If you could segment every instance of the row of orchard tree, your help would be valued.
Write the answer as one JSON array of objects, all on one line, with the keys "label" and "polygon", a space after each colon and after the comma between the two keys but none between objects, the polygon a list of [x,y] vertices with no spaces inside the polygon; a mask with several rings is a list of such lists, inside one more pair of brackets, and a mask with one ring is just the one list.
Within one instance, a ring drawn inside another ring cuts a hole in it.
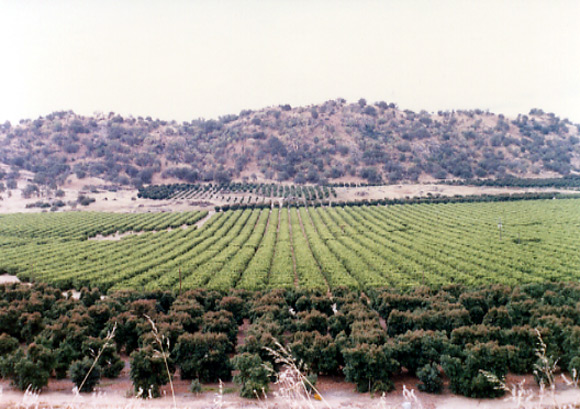
[{"label": "row of orchard tree", "polygon": [[[129,356],[130,375],[136,391],[145,391],[144,395],[159,396],[161,388],[174,376],[192,380],[192,384],[231,380],[233,370],[242,396],[251,397],[266,391],[284,365],[279,358],[287,352],[312,383],[320,375],[344,376],[359,392],[392,390],[395,376],[404,372],[416,376],[420,390],[436,393],[443,389],[443,374],[447,377],[452,392],[472,397],[494,397],[502,393],[483,371],[503,380],[508,372],[523,374],[532,373],[540,366],[555,363],[564,371],[580,370],[580,285],[536,284],[519,287],[492,286],[469,289],[459,286],[449,286],[436,290],[423,287],[405,291],[387,289],[362,292],[339,289],[332,294],[295,290],[274,290],[266,292],[194,290],[180,296],[167,292],[119,292],[103,298],[98,290],[83,290],[79,301],[46,285],[0,285],[0,375],[21,389],[46,387],[50,378],[69,378],[84,391],[91,391],[103,377],[116,378],[126,366],[121,356]],[[547,344],[543,362],[537,355],[540,338]],[[547,381],[540,370],[535,372],[538,383]],[[239,338],[239,329],[245,323],[244,339]]]}]

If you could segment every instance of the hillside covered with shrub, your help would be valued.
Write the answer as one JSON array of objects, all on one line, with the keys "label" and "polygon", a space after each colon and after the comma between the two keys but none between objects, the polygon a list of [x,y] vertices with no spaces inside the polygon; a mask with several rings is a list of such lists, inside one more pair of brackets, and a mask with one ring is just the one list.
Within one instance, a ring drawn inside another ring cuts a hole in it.
[{"label": "hillside covered with shrub", "polygon": [[126,117],[113,113],[84,117],[69,111],[55,112],[33,120],[22,120],[17,124],[5,123],[0,126],[0,182],[13,189],[22,171],[32,171],[31,184],[53,188],[61,186],[73,175],[80,179],[96,176],[113,185],[137,186],[153,183],[259,181],[291,181],[297,183],[337,183],[341,182],[392,183],[423,180],[522,177],[559,177],[580,172],[580,125],[536,109],[512,119],[480,110],[429,113],[399,109],[395,104],[383,102],[369,103],[363,99],[353,104],[339,98],[322,104],[294,108],[286,104],[255,111],[248,110],[210,120],[198,119],[181,123],[142,117]]}]

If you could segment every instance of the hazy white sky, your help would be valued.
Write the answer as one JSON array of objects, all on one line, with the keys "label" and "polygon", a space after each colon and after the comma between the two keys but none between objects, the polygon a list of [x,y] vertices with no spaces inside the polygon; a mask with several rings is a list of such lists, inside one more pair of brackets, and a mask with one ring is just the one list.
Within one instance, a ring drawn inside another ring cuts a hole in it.
[{"label": "hazy white sky", "polygon": [[183,121],[201,117],[206,118],[279,104],[307,105],[341,97],[353,102],[363,97],[372,102],[383,100],[412,110],[485,109],[513,116],[535,106],[580,123],[580,1],[489,0],[425,1],[417,0],[385,1],[295,0],[170,1],[125,0],[65,1],[53,0],[0,0],[0,121],[35,117],[66,108],[85,115],[100,111]]}]

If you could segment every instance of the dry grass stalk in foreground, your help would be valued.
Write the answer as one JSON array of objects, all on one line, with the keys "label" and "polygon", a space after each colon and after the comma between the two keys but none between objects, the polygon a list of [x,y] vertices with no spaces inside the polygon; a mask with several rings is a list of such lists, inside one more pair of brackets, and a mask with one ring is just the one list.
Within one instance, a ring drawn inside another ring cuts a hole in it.
[{"label": "dry grass stalk in foreground", "polygon": [[[266,347],[265,348],[275,359],[278,363],[282,364],[283,368],[279,373],[275,373],[278,390],[272,393],[276,400],[271,407],[287,409],[311,409],[320,408],[319,404],[314,402],[319,401],[325,407],[330,409],[334,408],[324,398],[315,386],[300,369],[301,364],[297,362],[291,353],[284,347],[280,343],[276,342],[276,350]],[[392,405],[387,403],[385,392],[372,406],[366,406],[366,408],[385,409],[394,409],[398,408],[405,409],[422,409],[423,407],[420,401],[416,396],[413,390],[409,390],[404,385],[403,390],[404,403]],[[265,399],[260,401],[264,408],[268,408],[266,395]],[[255,390],[256,395],[259,399],[260,394]]]},{"label": "dry grass stalk in foreground", "polygon": [[167,347],[167,353],[164,348],[163,341],[165,339],[163,335],[160,335],[153,320],[149,316],[145,315],[146,319],[150,322],[156,342],[159,346],[160,350],[156,350],[155,352],[160,355],[163,359],[167,373],[170,385],[174,408],[177,409],[176,397],[173,384],[171,371],[170,371],[168,363],[169,351],[168,353],[170,347],[169,343],[169,339],[166,339]]},{"label": "dry grass stalk in foreground", "polygon": [[[332,408],[324,399],[316,388],[298,367],[297,363],[291,353],[283,346],[279,342],[275,342],[277,350],[268,347],[264,347],[275,359],[279,363],[283,365],[281,372],[275,374],[277,379],[275,383],[278,387],[278,390],[272,394],[282,401],[288,404],[287,408],[314,408],[310,391],[313,390],[315,399],[322,401],[328,409]],[[258,390],[255,392],[259,399]]]},{"label": "dry grass stalk in foreground", "polygon": [[73,388],[73,392],[76,400],[80,396],[80,391],[82,391],[85,384],[91,373],[97,364],[102,354],[106,348],[110,347],[117,327],[117,323],[115,322],[112,330],[108,332],[103,345],[99,350],[90,368],[80,385],[80,386]]}]

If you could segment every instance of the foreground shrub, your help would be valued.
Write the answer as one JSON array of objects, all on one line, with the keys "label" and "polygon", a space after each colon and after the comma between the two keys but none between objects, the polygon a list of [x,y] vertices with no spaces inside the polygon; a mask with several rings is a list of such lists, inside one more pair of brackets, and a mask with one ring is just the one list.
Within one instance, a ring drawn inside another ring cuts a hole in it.
[{"label": "foreground shrub", "polygon": [[415,374],[419,369],[433,362],[438,363],[441,356],[446,352],[449,347],[449,342],[445,333],[441,331],[436,332],[432,331],[417,330],[415,331],[409,331],[404,334],[397,337],[397,359],[401,365],[407,369],[410,374]]},{"label": "foreground shrub", "polygon": [[97,384],[99,383],[101,376],[101,369],[97,363],[93,366],[94,360],[86,357],[82,360],[76,361],[72,363],[69,372],[71,381],[76,385],[80,392],[92,392]]},{"label": "foreground shrub", "polygon": [[231,344],[225,334],[221,333],[196,333],[194,334],[184,334],[179,337],[174,352],[180,371],[182,379],[198,379],[202,382],[215,382],[221,379],[222,381],[231,380],[231,366],[229,358],[227,354],[231,348]]},{"label": "foreground shrub", "polygon": [[194,379],[191,384],[189,390],[191,393],[196,395],[201,393],[202,391],[202,386],[199,380],[198,379]]},{"label": "foreground shrub", "polygon": [[3,378],[10,379],[13,385],[21,390],[25,390],[29,387],[36,389],[41,389],[47,385],[52,370],[54,365],[54,357],[49,350],[39,345],[31,344],[26,356],[20,348],[13,353],[0,358],[0,373]]},{"label": "foreground shrub", "polygon": [[216,312],[209,312],[205,313],[202,319],[202,332],[207,333],[223,333],[228,337],[230,344],[228,352],[234,352],[234,348],[237,341],[238,326],[233,314],[230,312],[225,310],[221,310]]},{"label": "foreground shrub", "polygon": [[450,380],[450,388],[451,392],[474,398],[493,398],[503,395],[504,391],[496,388],[497,384],[489,380],[481,371],[486,371],[495,376],[499,381],[503,382],[508,370],[509,357],[513,347],[500,346],[495,342],[488,342],[473,345],[469,344],[464,351],[458,353],[456,357],[447,355],[442,358],[442,365],[445,373]]},{"label": "foreground shrub", "polygon": [[25,390],[29,387],[36,389],[41,389],[46,386],[47,386],[50,375],[50,373],[37,363],[34,362],[28,358],[22,358],[15,363],[14,367],[13,384],[21,390]]},{"label": "foreground shrub", "polygon": [[98,338],[89,337],[83,344],[83,354],[86,356],[94,356],[100,353],[98,364],[101,370],[101,376],[108,378],[117,378],[124,367],[124,362],[122,361],[113,344]]},{"label": "foreground shrub", "polygon": [[344,371],[347,381],[355,383],[357,392],[380,391],[389,391],[393,389],[394,385],[390,377],[401,368],[396,360],[392,358],[393,353],[391,349],[388,345],[365,344],[356,345],[354,348],[346,348],[343,352],[345,363]]},{"label": "foreground shrub", "polygon": [[418,385],[419,390],[429,393],[440,393],[443,388],[443,383],[440,372],[437,367],[438,366],[434,363],[428,364],[420,368],[417,372],[417,376],[420,382]]},{"label": "foreground shrub", "polygon": [[155,398],[160,396],[160,387],[169,382],[169,376],[162,355],[151,346],[147,346],[131,353],[130,369],[130,377],[133,383],[135,392],[143,391],[143,395],[144,399],[150,395]]},{"label": "foreground shrub", "polygon": [[18,348],[19,344],[17,339],[3,332],[0,336],[0,356],[6,355],[14,351]]},{"label": "foreground shrub", "polygon": [[288,346],[295,358],[305,366],[307,370],[315,374],[321,373],[330,374],[338,373],[341,358],[338,347],[330,335],[321,335],[318,331],[312,332],[295,332],[293,340]]},{"label": "foreground shrub", "polygon": [[55,374],[57,379],[62,379],[66,378],[69,369],[72,362],[81,358],[80,352],[76,350],[67,342],[63,342],[58,349],[55,350],[56,363],[55,366]]},{"label": "foreground shrub", "polygon": [[235,356],[232,361],[234,368],[240,372],[234,376],[234,381],[241,385],[240,396],[247,398],[256,398],[268,392],[269,388],[269,378],[272,371],[271,365],[265,364],[257,354],[243,353],[242,354]]}]

